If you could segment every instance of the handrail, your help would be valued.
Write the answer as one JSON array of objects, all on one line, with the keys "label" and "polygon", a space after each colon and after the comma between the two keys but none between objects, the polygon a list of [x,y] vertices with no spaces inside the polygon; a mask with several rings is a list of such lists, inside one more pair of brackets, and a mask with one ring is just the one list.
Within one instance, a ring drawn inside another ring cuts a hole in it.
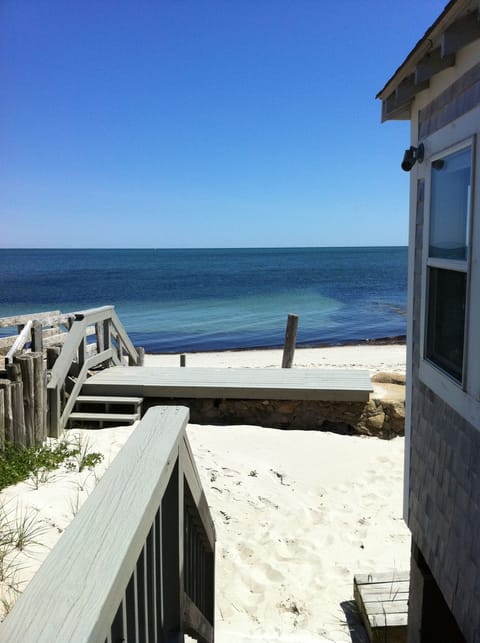
[{"label": "handrail", "polygon": [[[0,640],[27,643],[119,641],[150,643],[156,641],[183,641],[185,632],[205,643],[214,643],[214,577],[215,531],[185,432],[189,410],[182,407],[154,407],[148,411],[68,528],[20,597],[0,628]],[[191,582],[184,582],[187,569]]]},{"label": "handrail", "polygon": [[[47,385],[47,392],[49,404],[49,435],[56,438],[65,427],[78,395],[90,369],[101,364],[121,364],[124,352],[128,355],[129,363],[134,364],[138,363],[138,354],[123,327],[117,315],[113,306],[106,306],[74,313],[74,321],[50,374],[50,379]],[[79,370],[74,386],[67,400],[63,399],[62,389],[74,362],[76,362]],[[102,333],[102,342],[97,338],[97,353],[92,356],[87,356],[87,336],[93,327],[98,336],[98,332]],[[114,346],[112,330],[116,332],[117,346]]]},{"label": "handrail", "polygon": [[[0,355],[5,353],[17,352],[23,349],[26,343],[30,343],[31,350],[35,351],[39,351],[48,346],[62,344],[73,321],[73,313],[62,313],[59,311],[52,311],[48,312],[36,312],[17,316],[0,318],[0,330],[9,327],[16,327],[16,333],[12,335],[2,335],[0,338]],[[63,331],[59,328],[62,326],[66,328]],[[10,360],[10,356],[6,357],[6,361]]]},{"label": "handrail", "polygon": [[32,325],[32,320],[29,320],[24,327],[14,342],[7,354],[5,358],[5,363],[12,363],[14,354],[22,349],[26,343],[30,340],[30,336]]}]

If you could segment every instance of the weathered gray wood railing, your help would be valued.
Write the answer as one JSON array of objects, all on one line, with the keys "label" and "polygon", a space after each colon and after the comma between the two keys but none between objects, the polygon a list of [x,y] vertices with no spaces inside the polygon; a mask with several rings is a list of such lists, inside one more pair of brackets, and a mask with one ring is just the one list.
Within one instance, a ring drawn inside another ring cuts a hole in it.
[{"label": "weathered gray wood railing", "polygon": [[[49,412],[49,435],[57,437],[65,427],[76,400],[87,377],[89,370],[99,366],[122,365],[127,358],[129,364],[136,365],[139,361],[139,354],[131,342],[120,321],[113,306],[106,306],[74,314],[74,320],[60,353],[52,368],[47,388]],[[71,390],[67,391],[67,379],[73,370],[75,377],[75,383],[70,382]],[[88,336],[93,337],[93,342],[88,343]]]},{"label": "weathered gray wood railing", "polygon": [[214,641],[214,578],[215,530],[185,431],[189,411],[183,407],[155,407],[149,410],[28,586],[0,628],[0,640],[27,643],[107,642],[150,643],[161,641],[177,643],[184,640],[184,632],[205,643]]},{"label": "weathered gray wood railing", "polygon": [[74,318],[74,313],[62,313],[59,310],[0,318],[0,329],[16,328],[17,334],[0,337],[0,355],[6,355],[6,363],[11,362],[15,354],[22,350],[26,344],[30,344],[31,352],[39,352],[51,346],[63,344]]}]

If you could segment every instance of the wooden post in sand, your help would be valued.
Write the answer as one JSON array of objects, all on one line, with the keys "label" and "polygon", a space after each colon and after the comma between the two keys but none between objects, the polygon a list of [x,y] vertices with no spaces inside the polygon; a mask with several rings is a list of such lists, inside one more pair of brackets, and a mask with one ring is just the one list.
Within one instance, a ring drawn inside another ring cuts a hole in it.
[{"label": "wooden post in sand", "polygon": [[12,389],[11,391],[12,384],[9,379],[0,379],[0,390],[2,391],[4,399],[4,423],[5,439],[13,442],[14,438],[13,431],[13,423],[12,400]]},{"label": "wooden post in sand", "polygon": [[34,370],[33,361],[30,354],[24,353],[14,356],[14,363],[19,365],[21,372],[21,380],[23,384],[22,390],[23,398],[23,406],[25,426],[25,447],[33,446],[34,442]]},{"label": "wooden post in sand", "polygon": [[34,371],[34,442],[36,446],[41,445],[47,436],[46,422],[47,418],[47,374],[42,352],[31,353]]},{"label": "wooden post in sand", "polygon": [[26,447],[26,436],[25,419],[23,399],[23,383],[21,377],[21,369],[18,363],[6,364],[7,377],[12,381],[10,386],[11,394],[13,432],[13,441],[18,447]]},{"label": "wooden post in sand", "polygon": [[4,395],[4,391],[0,388],[0,450],[3,450],[5,446],[5,414]]},{"label": "wooden post in sand", "polygon": [[291,368],[293,361],[296,343],[296,337],[298,325],[298,315],[293,314],[289,314],[288,317],[285,338],[284,349],[282,363],[282,368]]}]

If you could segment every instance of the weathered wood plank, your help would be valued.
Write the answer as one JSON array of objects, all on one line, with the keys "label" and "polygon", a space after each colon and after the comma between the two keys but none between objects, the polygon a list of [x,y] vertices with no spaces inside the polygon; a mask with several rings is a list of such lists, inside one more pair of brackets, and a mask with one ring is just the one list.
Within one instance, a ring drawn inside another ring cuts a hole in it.
[{"label": "weathered wood plank", "polygon": [[365,608],[368,615],[385,614],[392,614],[396,613],[407,614],[408,612],[408,600],[406,597],[405,599],[388,601],[370,602],[365,602]]},{"label": "weathered wood plank", "polygon": [[27,447],[33,446],[35,441],[34,436],[34,363],[31,353],[24,353],[15,356],[14,360],[20,367],[23,386],[23,405],[25,424],[25,443]]},{"label": "weathered wood plank", "polygon": [[36,319],[41,320],[43,325],[51,325],[55,323],[59,323],[63,318],[67,319],[68,315],[62,315],[61,311],[57,310],[55,311],[51,311],[39,313],[32,313],[21,315],[0,318],[0,328],[19,326],[25,325],[29,320]]},{"label": "weathered wood plank", "polygon": [[46,348],[60,345],[64,344],[68,336],[68,332],[58,332],[55,328],[55,333],[48,336],[44,336],[43,344]]},{"label": "weathered wood plank", "polygon": [[13,442],[14,438],[13,431],[13,422],[12,399],[12,382],[8,379],[0,379],[0,390],[2,390],[4,394],[4,421],[5,439]]},{"label": "weathered wood plank", "polygon": [[35,352],[43,352],[43,330],[41,322],[35,319],[32,321],[31,338],[31,350]]},{"label": "weathered wood plank", "polygon": [[45,365],[43,358],[43,352],[36,352],[31,354],[33,362],[34,372],[34,445],[40,445],[46,437],[46,432],[47,401],[46,399],[47,375]]},{"label": "weathered wood plank", "polygon": [[370,602],[385,601],[391,601],[395,599],[399,600],[403,600],[408,597],[409,594],[408,587],[402,590],[402,589],[395,588],[390,589],[384,588],[383,590],[377,589],[369,589],[365,586],[362,586],[360,589],[364,603]]},{"label": "weathered wood plank", "polygon": [[409,581],[410,577],[410,571],[398,571],[394,570],[396,571],[382,573],[362,574],[355,574],[355,580],[357,585],[377,583],[390,583],[393,581]]},{"label": "weathered wood plank", "polygon": [[125,422],[132,422],[140,418],[137,413],[110,413],[79,411],[77,412],[72,412],[69,417],[70,420],[99,421],[110,422],[118,420],[119,424]]},{"label": "weathered wood plank", "polygon": [[409,592],[409,573],[402,571],[395,571],[386,573],[362,574],[354,576],[354,596],[371,643],[382,643],[386,641],[393,643],[406,643],[407,637],[408,604]]},{"label": "weathered wood plank", "polygon": [[288,315],[284,344],[284,348],[282,360],[282,368],[290,368],[292,367],[296,344],[296,340],[298,324],[298,315],[292,314]]},{"label": "weathered wood plank", "polygon": [[23,398],[23,383],[20,381],[14,381],[11,386],[12,414],[12,433],[13,441],[17,446],[24,447],[27,445],[26,438],[26,433]]},{"label": "weathered wood plank", "polygon": [[3,450],[5,446],[5,409],[4,390],[0,388],[0,450]]},{"label": "weathered wood plank", "polygon": [[406,628],[408,620],[408,616],[406,613],[400,614],[384,614],[378,614],[370,616],[372,628],[385,628],[398,627],[402,626]]},{"label": "weathered wood plank", "polygon": [[341,401],[367,401],[372,387],[368,371],[339,369],[250,369],[151,367],[117,368],[113,367],[94,375],[84,384],[84,394],[110,394],[117,393],[147,397],[187,397],[198,398],[209,397],[245,399],[289,399]]},{"label": "weathered wood plank", "polygon": [[138,405],[143,402],[143,398],[139,397],[113,396],[93,396],[81,395],[77,397],[77,402],[91,403],[114,404],[131,404]]}]

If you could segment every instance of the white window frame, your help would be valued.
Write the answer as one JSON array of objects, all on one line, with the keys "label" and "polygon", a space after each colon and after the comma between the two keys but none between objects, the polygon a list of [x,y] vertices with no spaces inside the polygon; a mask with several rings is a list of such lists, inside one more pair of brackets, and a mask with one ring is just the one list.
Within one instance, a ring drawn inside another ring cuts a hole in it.
[{"label": "white window frame", "polygon": [[[474,110],[475,114],[471,113],[458,121],[464,127],[447,128],[432,135],[425,143],[426,157],[419,174],[424,176],[425,182],[421,303],[420,338],[420,361],[419,378],[424,383],[468,421],[480,429],[480,225],[480,209],[476,193],[480,184],[479,161],[479,147],[476,135],[479,131],[478,122],[478,111]],[[431,183],[431,162],[470,147],[472,151],[472,158],[470,208],[467,225],[467,234],[468,250],[466,262],[439,258],[429,258]],[[465,271],[467,275],[463,369],[462,384],[426,357],[427,310],[428,306],[428,267]],[[459,141],[463,129],[464,137]]]}]

